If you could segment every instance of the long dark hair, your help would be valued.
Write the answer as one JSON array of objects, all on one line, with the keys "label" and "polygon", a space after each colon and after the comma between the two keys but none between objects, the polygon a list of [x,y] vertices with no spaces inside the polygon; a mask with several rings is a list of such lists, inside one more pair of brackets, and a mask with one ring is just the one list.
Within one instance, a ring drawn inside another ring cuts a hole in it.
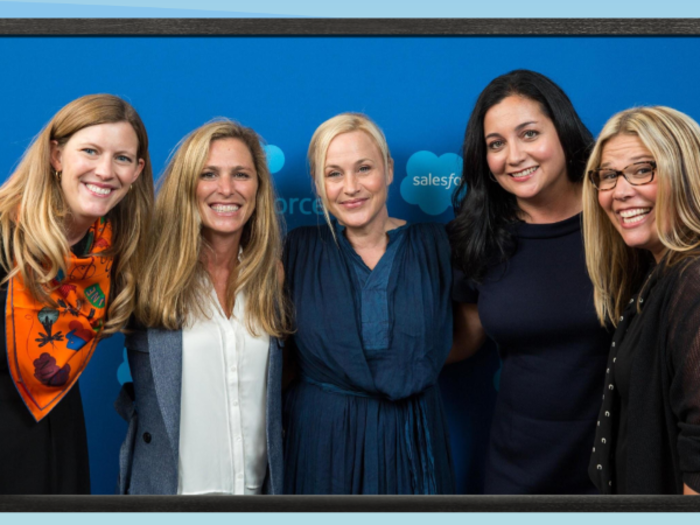
[{"label": "long dark hair", "polygon": [[593,137],[578,116],[570,100],[560,87],[544,75],[528,70],[516,70],[494,79],[480,94],[467,125],[463,147],[463,168],[462,181],[453,194],[455,217],[448,228],[453,249],[455,264],[464,271],[468,278],[476,282],[482,279],[488,266],[507,261],[515,248],[514,238],[508,227],[518,220],[518,207],[516,198],[490,179],[490,173],[486,158],[486,144],[484,138],[484,117],[488,110],[509,96],[521,96],[537,102],[543,112],[553,123],[565,155],[567,175],[572,182],[582,182],[587,159],[593,144]]}]

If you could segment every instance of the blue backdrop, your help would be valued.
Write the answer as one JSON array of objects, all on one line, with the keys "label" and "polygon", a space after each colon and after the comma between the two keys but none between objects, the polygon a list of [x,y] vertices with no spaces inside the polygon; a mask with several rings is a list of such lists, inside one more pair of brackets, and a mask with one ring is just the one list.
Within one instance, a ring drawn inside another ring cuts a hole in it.
[{"label": "blue backdrop", "polygon": [[[305,155],[312,132],[324,120],[342,111],[365,111],[385,130],[395,162],[395,178],[390,193],[390,214],[414,222],[451,220],[449,197],[461,174],[458,156],[466,122],[479,92],[494,77],[515,68],[529,68],[548,75],[563,87],[594,135],[612,113],[634,105],[657,104],[672,106],[700,120],[696,65],[700,50],[700,39],[688,37],[445,37],[292,37],[111,38],[79,37],[0,37],[0,178],[7,178],[33,137],[60,107],[83,94],[107,92],[123,96],[137,108],[148,128],[154,172],[160,173],[173,146],[189,131],[216,116],[228,116],[256,129],[267,141],[270,162],[289,229],[322,220],[315,208]],[[477,494],[481,489],[485,445],[498,383],[498,358],[489,345],[467,362],[446,367],[441,377],[460,492]],[[87,421],[94,493],[113,493],[116,477],[118,448],[127,428],[111,407],[123,381],[130,377],[124,361],[123,338],[115,337],[102,343],[80,381]]]}]

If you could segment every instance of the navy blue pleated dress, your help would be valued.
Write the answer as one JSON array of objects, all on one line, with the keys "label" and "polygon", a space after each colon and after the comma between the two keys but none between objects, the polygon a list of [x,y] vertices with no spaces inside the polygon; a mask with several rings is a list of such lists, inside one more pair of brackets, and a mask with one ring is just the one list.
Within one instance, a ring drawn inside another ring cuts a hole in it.
[{"label": "navy blue pleated dress", "polygon": [[289,234],[285,256],[286,278],[295,309],[297,331],[290,343],[298,365],[298,377],[286,394],[284,404],[285,445],[285,492],[289,494],[442,494],[454,492],[454,477],[445,417],[436,380],[451,347],[452,332],[450,247],[443,226],[430,224],[405,225],[390,232],[386,253],[372,271],[367,267],[344,236],[344,227],[336,225],[337,245],[328,226],[298,228]]}]

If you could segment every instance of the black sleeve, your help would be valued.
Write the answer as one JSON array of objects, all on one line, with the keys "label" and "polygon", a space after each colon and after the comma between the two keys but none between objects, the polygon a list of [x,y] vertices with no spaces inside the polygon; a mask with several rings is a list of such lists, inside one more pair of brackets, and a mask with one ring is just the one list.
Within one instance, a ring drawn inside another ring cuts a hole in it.
[{"label": "black sleeve", "polygon": [[672,409],[677,420],[679,434],[677,443],[683,482],[695,491],[700,492],[700,261],[695,261],[681,271],[674,285],[674,291],[669,302],[668,313],[667,352],[666,356],[671,378],[670,389],[670,400]]}]

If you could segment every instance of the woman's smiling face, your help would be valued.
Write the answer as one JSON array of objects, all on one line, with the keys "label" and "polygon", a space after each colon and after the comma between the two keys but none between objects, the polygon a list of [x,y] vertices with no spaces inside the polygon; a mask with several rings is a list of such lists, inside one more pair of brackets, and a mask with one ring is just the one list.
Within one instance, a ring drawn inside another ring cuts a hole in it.
[{"label": "woman's smiling face", "polygon": [[[598,191],[598,202],[622,237],[627,246],[651,251],[658,263],[666,248],[659,239],[655,217],[655,209],[658,186],[656,176],[650,183],[642,185],[632,185],[623,177],[619,175],[615,188],[605,191]],[[600,167],[621,171],[628,166],[640,161],[655,160],[650,152],[636,135],[622,134],[613,137],[606,142],[602,150]]]},{"label": "woman's smiling face", "polygon": [[333,139],[328,147],[324,169],[324,182],[329,212],[337,218],[340,223],[350,229],[362,229],[385,219],[387,215],[386,205],[389,184],[393,181],[393,166],[385,167],[381,151],[370,135],[362,131],[353,131],[340,134]]},{"label": "woman's smiling face", "polygon": [[252,154],[243,141],[235,138],[216,139],[211,143],[209,155],[201,174],[196,189],[196,196],[202,224],[203,235],[210,240],[215,236],[232,239],[240,240],[245,225],[255,210],[259,182]]},{"label": "woman's smiling face", "polygon": [[131,185],[135,182],[145,165],[145,161],[137,156],[139,144],[137,136],[132,126],[127,121],[89,126],[74,133],[62,147],[54,140],[51,145],[51,162],[54,169],[61,173],[60,182],[64,197],[75,222],[85,226],[104,216],[125,197]]},{"label": "woman's smiling face", "polygon": [[490,170],[498,184],[506,191],[514,195],[519,202],[536,200],[541,201],[550,195],[555,199],[558,188],[564,188],[568,183],[566,169],[566,158],[556,129],[551,119],[543,113],[539,103],[528,98],[514,95],[505,98],[486,112],[484,119],[484,139],[486,143],[486,159]]}]

